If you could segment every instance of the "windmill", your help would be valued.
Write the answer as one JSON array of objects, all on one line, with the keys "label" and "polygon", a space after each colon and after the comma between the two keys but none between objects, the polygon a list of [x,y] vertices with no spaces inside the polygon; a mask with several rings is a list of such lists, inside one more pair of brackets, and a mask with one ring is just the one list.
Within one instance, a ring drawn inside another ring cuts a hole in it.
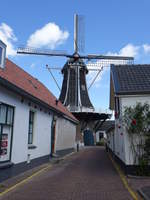
[{"label": "windmill", "polygon": [[[115,61],[119,64],[132,63],[134,59],[133,57],[115,56],[100,55],[90,54],[86,55],[82,55],[79,53],[83,46],[83,41],[79,35],[81,35],[80,26],[81,28],[81,17],[75,14],[74,21],[74,54],[68,54],[63,51],[56,51],[36,49],[27,47],[22,47],[18,49],[17,53],[22,54],[41,55],[48,56],[67,57],[67,62],[61,70],[63,75],[63,79],[62,88],[60,94],[59,99],[76,117],[80,120],[83,131],[91,121],[91,126],[95,126],[91,128],[95,130],[95,132],[99,128],[103,121],[110,117],[110,115],[103,113],[98,113],[94,112],[94,107],[91,102],[88,94],[88,90],[91,87],[98,76],[103,69],[103,67],[115,62]],[[96,75],[90,84],[89,88],[87,88],[86,80],[86,76],[89,71],[86,64],[87,62],[92,60],[97,61],[96,64],[100,68],[92,68],[92,64],[89,65],[91,66],[90,70],[98,71]],[[54,77],[51,71],[51,68],[47,66],[47,68],[53,77],[58,87],[57,82]]]}]

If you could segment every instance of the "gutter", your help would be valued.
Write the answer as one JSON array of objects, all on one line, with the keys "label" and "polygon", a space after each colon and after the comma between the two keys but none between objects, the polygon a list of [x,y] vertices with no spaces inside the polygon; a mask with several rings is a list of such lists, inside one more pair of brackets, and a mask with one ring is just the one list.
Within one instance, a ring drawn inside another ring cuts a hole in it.
[{"label": "gutter", "polygon": [[120,91],[119,93],[119,91],[114,94],[119,95],[130,95],[128,96],[135,95],[133,96],[138,95],[142,95],[140,94],[144,95],[145,93],[145,95],[149,94],[150,96],[150,91],[145,91],[141,90],[143,91]]}]

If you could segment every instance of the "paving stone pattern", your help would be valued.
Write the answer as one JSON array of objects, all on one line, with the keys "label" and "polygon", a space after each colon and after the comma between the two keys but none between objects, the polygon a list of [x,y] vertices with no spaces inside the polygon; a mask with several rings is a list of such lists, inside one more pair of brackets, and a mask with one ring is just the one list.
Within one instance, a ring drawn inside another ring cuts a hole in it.
[{"label": "paving stone pattern", "polygon": [[67,200],[130,200],[132,199],[129,193],[123,185],[119,176],[113,166],[107,154],[103,148],[99,147],[90,147],[86,148],[78,153],[76,153],[58,164],[55,164],[52,168],[47,170],[41,174],[35,177],[30,181],[7,194],[0,199],[5,200]]}]

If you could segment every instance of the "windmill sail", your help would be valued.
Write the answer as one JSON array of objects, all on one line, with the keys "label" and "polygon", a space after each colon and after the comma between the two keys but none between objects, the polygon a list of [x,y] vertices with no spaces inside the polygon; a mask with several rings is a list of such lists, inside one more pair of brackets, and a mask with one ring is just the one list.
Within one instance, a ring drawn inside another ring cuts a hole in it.
[{"label": "windmill sail", "polygon": [[[25,47],[19,48],[17,52],[23,54],[40,55],[62,57],[60,56],[67,57],[68,59],[62,70],[63,78],[63,82],[62,87],[59,98],[62,103],[72,112],[90,112],[94,111],[94,108],[90,100],[87,87],[86,80],[86,76],[88,72],[87,66],[85,65],[84,61],[87,61],[96,60],[101,63],[105,63],[105,66],[109,64],[113,63],[113,61],[118,61],[119,65],[120,64],[125,61],[126,62],[133,62],[133,57],[115,56],[97,55],[93,54],[85,55],[81,55],[79,54],[80,48],[81,45],[82,47],[84,36],[81,40],[82,30],[79,29],[82,27],[83,16],[74,15],[74,53],[72,54],[68,54],[64,51],[60,51],[44,50]],[[54,77],[53,77],[55,81],[57,85],[57,82]]]}]

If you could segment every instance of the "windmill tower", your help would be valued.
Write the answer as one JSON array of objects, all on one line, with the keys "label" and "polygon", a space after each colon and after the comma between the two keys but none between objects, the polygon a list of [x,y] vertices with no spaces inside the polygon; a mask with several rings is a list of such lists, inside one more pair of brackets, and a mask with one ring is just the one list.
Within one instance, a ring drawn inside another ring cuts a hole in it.
[{"label": "windmill tower", "polygon": [[[17,53],[22,54],[42,55],[47,56],[55,56],[59,57],[62,56],[68,58],[67,62],[61,70],[63,75],[63,79],[62,88],[60,92],[59,100],[78,118],[82,125],[81,125],[83,130],[86,128],[87,124],[94,124],[96,131],[100,126],[102,121],[106,120],[109,116],[104,113],[98,113],[94,112],[94,108],[91,102],[88,94],[88,90],[86,82],[86,76],[88,73],[89,69],[87,69],[85,62],[89,61],[96,60],[98,64],[96,69],[92,68],[90,70],[94,70],[98,71],[91,84],[90,88],[102,70],[104,66],[108,66],[116,62],[118,64],[126,64],[124,63],[132,64],[134,59],[133,57],[115,56],[98,55],[92,54],[84,55],[80,55],[79,50],[79,46],[80,46],[79,42],[81,38],[79,36],[80,31],[79,28],[81,26],[79,22],[79,16],[75,14],[74,23],[74,54],[67,54],[66,52],[46,50],[37,49],[26,47],[22,47],[18,49]],[[47,67],[52,76],[51,69],[53,68]],[[57,83],[54,77],[53,77],[56,83]]]},{"label": "windmill tower", "polygon": [[63,81],[62,88],[59,99],[71,112],[93,111],[94,111],[94,108],[90,100],[88,93],[86,81],[86,75],[88,72],[88,70],[82,59],[77,59],[75,62],[74,59],[70,58],[66,63],[63,68],[62,71],[63,77],[64,75]]},{"label": "windmill tower", "polygon": [[84,59],[81,59],[78,50],[79,52],[79,34],[78,36],[79,30],[79,24],[78,15],[75,15],[74,20],[74,55],[73,53],[74,58],[71,58],[67,61],[62,70],[63,78],[64,76],[63,81],[62,88],[59,99],[71,112],[93,111],[94,111],[94,108],[90,100],[88,93],[86,81],[86,75],[88,72],[88,70],[83,60]]}]

